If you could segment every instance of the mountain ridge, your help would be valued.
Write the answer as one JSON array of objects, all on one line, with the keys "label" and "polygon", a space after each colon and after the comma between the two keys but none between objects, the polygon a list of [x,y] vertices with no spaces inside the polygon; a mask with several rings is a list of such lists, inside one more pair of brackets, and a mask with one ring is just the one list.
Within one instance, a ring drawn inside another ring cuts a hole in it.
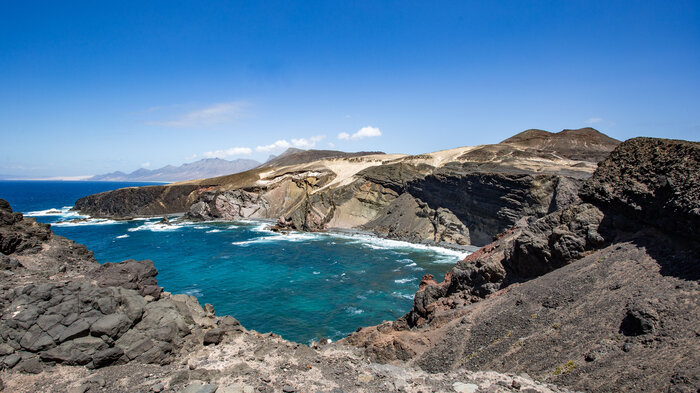
[{"label": "mountain ridge", "polygon": [[247,159],[238,159],[230,161],[218,158],[206,158],[190,163],[186,163],[179,166],[167,165],[161,168],[150,170],[146,168],[140,168],[130,173],[125,173],[121,171],[117,171],[100,175],[96,175],[86,179],[88,181],[143,181],[176,182],[206,178],[241,172],[254,168],[260,165],[258,161]]}]

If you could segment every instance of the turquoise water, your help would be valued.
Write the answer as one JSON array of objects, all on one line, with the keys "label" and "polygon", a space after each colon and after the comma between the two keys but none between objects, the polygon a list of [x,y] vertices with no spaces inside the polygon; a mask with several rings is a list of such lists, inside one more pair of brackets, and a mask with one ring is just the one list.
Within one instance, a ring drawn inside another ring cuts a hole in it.
[{"label": "turquoise water", "polygon": [[269,232],[263,222],[210,222],[206,223],[178,222],[169,226],[159,224],[160,218],[125,221],[94,219],[78,223],[64,222],[79,217],[68,209],[79,197],[92,193],[133,185],[128,183],[67,182],[0,182],[0,198],[7,199],[15,210],[36,217],[38,221],[50,223],[56,233],[86,245],[93,251],[99,262],[115,262],[127,259],[152,259],[159,271],[158,282],[168,292],[194,294],[201,302],[213,304],[218,315],[233,315],[248,328],[263,332],[271,331],[291,340],[304,343],[324,337],[336,340],[361,327],[399,318],[411,308],[413,295],[422,276],[429,273],[439,277],[464,254],[448,250],[423,247],[364,235],[293,233],[286,235]]}]

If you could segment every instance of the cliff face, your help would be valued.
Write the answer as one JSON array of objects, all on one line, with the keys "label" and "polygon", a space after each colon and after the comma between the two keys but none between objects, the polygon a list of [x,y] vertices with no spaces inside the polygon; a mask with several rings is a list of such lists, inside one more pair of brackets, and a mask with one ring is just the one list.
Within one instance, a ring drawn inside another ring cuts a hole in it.
[{"label": "cliff face", "polygon": [[607,392],[632,391],[695,391],[700,384],[700,348],[695,327],[700,324],[700,247],[697,242],[700,153],[699,143],[642,138],[636,138],[621,144],[583,185],[578,202],[539,218],[528,216],[498,236],[497,240],[458,263],[440,283],[425,276],[415,297],[413,309],[402,319],[352,334],[346,341],[363,349],[372,358],[387,361],[400,358],[426,370],[491,369],[528,373],[540,379],[584,390]]},{"label": "cliff face", "polygon": [[546,393],[569,392],[524,377],[488,372],[462,371],[432,374],[399,364],[391,366],[368,362],[353,350],[339,345],[310,347],[286,341],[273,334],[262,334],[244,329],[232,316],[217,317],[211,305],[201,306],[193,296],[169,294],[157,286],[156,271],[151,261],[128,261],[99,265],[85,247],[53,234],[49,227],[12,211],[6,201],[0,199],[0,241],[3,245],[0,263],[0,390],[15,392],[214,392],[332,391],[339,389],[349,392],[393,392],[399,390],[415,393],[424,389],[445,391],[459,387],[491,389],[514,392],[522,388]]},{"label": "cliff face", "polygon": [[192,185],[173,185],[134,187],[126,188],[90,195],[79,199],[75,204],[74,208],[82,213],[96,217],[115,218],[126,218],[142,216],[158,215],[183,212],[191,205],[201,190],[206,189],[206,186]]},{"label": "cliff face", "polygon": [[[238,175],[184,183],[146,190],[116,191],[83,198],[76,205],[76,209],[95,216],[125,216],[186,212],[190,219],[238,219],[259,218],[279,220],[280,226],[300,230],[324,230],[330,228],[359,228],[392,238],[417,242],[483,245],[489,243],[494,235],[513,225],[519,218],[529,215],[540,217],[577,200],[576,192],[582,181],[592,173],[595,167],[594,159],[613,149],[618,142],[591,129],[561,131],[555,134],[543,131],[522,133],[499,144],[454,149],[415,156],[360,153],[356,156],[322,151],[294,152],[255,170]],[[317,156],[322,158],[313,162],[307,159]],[[286,166],[274,166],[275,161]]]}]

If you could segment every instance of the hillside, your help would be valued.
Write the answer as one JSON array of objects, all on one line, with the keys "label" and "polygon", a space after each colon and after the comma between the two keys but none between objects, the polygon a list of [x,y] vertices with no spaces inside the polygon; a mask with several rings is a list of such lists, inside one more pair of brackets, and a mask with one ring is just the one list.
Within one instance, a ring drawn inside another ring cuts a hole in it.
[{"label": "hillside", "polygon": [[700,246],[697,242],[700,218],[700,143],[636,137],[621,144],[599,167],[578,192],[581,200],[538,219],[529,216],[498,236],[497,240],[453,266],[440,284],[431,276],[425,276],[414,299],[414,308],[400,320],[355,332],[345,341],[363,349],[372,360],[384,362],[402,360],[433,373],[460,370],[494,370],[518,373],[526,372],[537,379],[578,390],[600,392],[637,392],[644,391],[695,392],[700,385],[700,343],[697,328],[700,324]]},{"label": "hillside", "polygon": [[[589,139],[589,129],[554,134],[573,141],[566,146],[568,154],[575,154],[579,159],[565,158],[560,150],[560,144],[538,144],[534,153],[530,139],[520,136],[520,142],[459,148],[412,156],[396,154],[373,154],[350,157],[335,157],[283,166],[262,166],[242,173],[169,185],[126,189],[88,196],[77,201],[74,207],[81,212],[100,217],[124,217],[183,212],[191,219],[280,219],[279,227],[303,230],[323,230],[331,228],[357,228],[371,231],[381,236],[417,242],[480,246],[489,243],[493,236],[511,226],[523,216],[530,215],[540,217],[577,200],[576,192],[582,181],[591,175],[596,167],[595,156],[604,148],[612,150],[613,141],[605,144],[575,142]],[[315,153],[292,151],[272,162],[288,162],[285,157],[303,161]]]},{"label": "hillside", "polygon": [[261,167],[278,167],[303,164],[323,159],[356,157],[368,155],[385,154],[382,152],[357,152],[351,153],[332,150],[316,150],[312,149],[308,150],[304,150],[295,148],[289,148],[277,156],[271,156],[270,159],[261,165]]}]

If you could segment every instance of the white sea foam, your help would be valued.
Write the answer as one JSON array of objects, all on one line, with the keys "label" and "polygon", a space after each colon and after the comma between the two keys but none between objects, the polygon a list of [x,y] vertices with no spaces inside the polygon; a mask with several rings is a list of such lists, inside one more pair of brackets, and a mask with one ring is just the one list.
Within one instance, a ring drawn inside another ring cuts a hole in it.
[{"label": "white sea foam", "polygon": [[321,273],[317,271],[313,271],[314,276],[315,275],[319,275]]},{"label": "white sea foam", "polygon": [[118,221],[106,219],[85,219],[87,220],[63,221],[50,224],[53,226],[64,227],[84,226],[99,225],[108,225],[122,223]]},{"label": "white sea foam", "polygon": [[125,234],[123,235],[118,236],[115,238],[120,239],[127,238],[130,236],[127,234]]},{"label": "white sea foam", "polygon": [[197,229],[205,229],[209,228],[206,226],[196,225],[192,228]]},{"label": "white sea foam", "polygon": [[236,229],[241,227],[237,225],[236,225],[230,225],[226,228],[229,229]]},{"label": "white sea foam", "polygon": [[202,293],[200,289],[196,288],[192,288],[184,291],[184,294],[197,297],[201,297],[202,295]]},{"label": "white sea foam", "polygon": [[354,234],[351,235],[345,234],[332,233],[331,236],[340,237],[355,242],[359,243],[369,248],[376,249],[384,249],[394,251],[401,255],[406,254],[395,250],[405,250],[414,249],[434,252],[445,257],[435,260],[436,263],[453,263],[466,257],[470,252],[459,250],[450,249],[442,247],[420,244],[412,243],[401,241],[376,237],[368,235]]},{"label": "white sea foam", "polygon": [[[341,238],[353,242],[361,244],[366,247],[373,249],[383,249],[393,251],[400,255],[406,255],[408,250],[414,250],[431,251],[441,256],[432,261],[435,263],[454,263],[466,257],[471,252],[460,250],[456,250],[443,247],[412,243],[403,241],[382,238],[369,235],[360,234],[330,233],[318,233],[294,232],[284,235],[270,231],[270,223],[251,220],[242,219],[235,222],[245,224],[248,229],[255,232],[270,233],[275,233],[275,235],[264,238],[259,238],[254,241],[238,242],[241,245],[276,241],[280,240],[297,241],[312,240],[321,237]],[[336,244],[333,240],[329,244]]]},{"label": "white sea foam", "polygon": [[403,278],[405,279],[400,279],[394,280],[395,283],[402,284],[414,281],[417,279],[415,278]]},{"label": "white sea foam", "polygon": [[347,306],[349,307],[345,307],[345,311],[350,314],[353,315],[358,315],[363,313],[364,311],[364,310],[351,306]]},{"label": "white sea foam", "polygon": [[183,227],[183,225],[175,224],[163,224],[159,222],[147,222],[137,227],[128,229],[130,232],[147,230],[157,232],[170,231],[174,231]]},{"label": "white sea foam", "polygon": [[393,295],[397,297],[404,298],[409,300],[413,300],[414,298],[414,294],[404,293],[398,292],[394,291],[396,292],[392,292],[392,296]]},{"label": "white sea foam", "polygon": [[258,239],[253,239],[251,240],[234,242],[230,243],[233,245],[243,246],[246,246],[250,244],[256,243]]},{"label": "white sea foam", "polygon": [[271,232],[269,229],[270,225],[267,223],[261,223],[256,225],[255,225],[248,229],[252,230],[250,231],[259,232],[269,233]]},{"label": "white sea foam", "polygon": [[222,231],[218,229],[213,229],[205,232],[208,233],[217,233]]},{"label": "white sea foam", "polygon": [[71,211],[72,206],[65,206],[61,208],[55,208],[37,211],[33,211],[25,213],[23,213],[27,216],[37,217],[50,216],[70,217],[77,218],[88,217],[84,215],[80,215],[77,211]]},{"label": "white sea foam", "polygon": [[236,242],[231,243],[234,245],[240,245],[244,246],[257,243],[271,243],[284,241],[293,242],[299,242],[311,240],[316,239],[318,235],[300,232],[291,232],[286,234],[282,233],[278,233],[270,236],[264,236],[249,240]]}]

